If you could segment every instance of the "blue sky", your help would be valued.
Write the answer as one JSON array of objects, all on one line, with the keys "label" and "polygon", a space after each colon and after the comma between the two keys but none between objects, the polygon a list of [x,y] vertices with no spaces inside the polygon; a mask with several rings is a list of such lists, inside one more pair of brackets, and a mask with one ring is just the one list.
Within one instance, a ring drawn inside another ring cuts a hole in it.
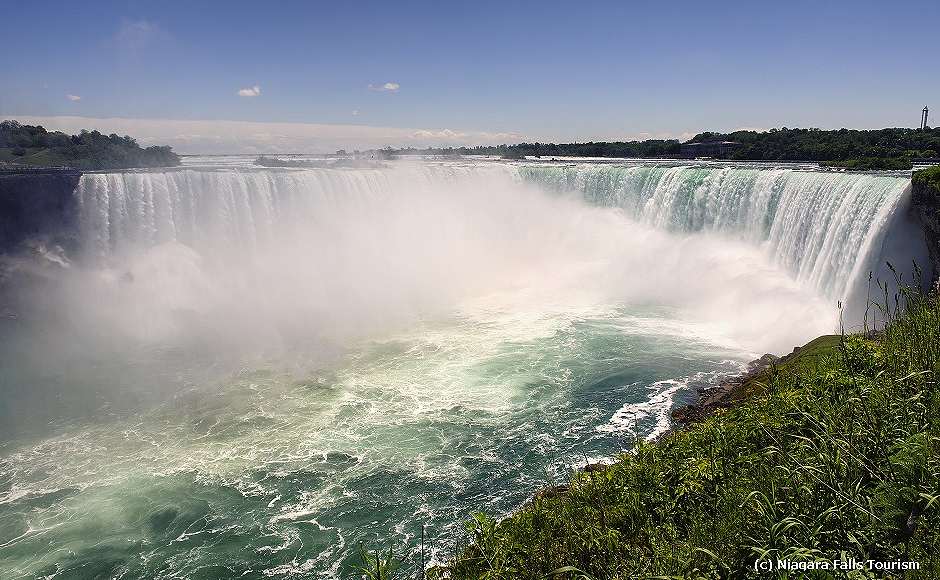
[{"label": "blue sky", "polygon": [[3,0],[5,49],[0,57],[0,116],[44,121],[46,125],[70,129],[87,125],[129,132],[145,141],[168,141],[181,151],[329,150],[337,146],[484,143],[524,139],[558,141],[685,136],[701,131],[782,126],[851,127],[916,126],[923,104],[933,104],[940,116],[940,1],[699,2],[257,2],[146,2],[142,1],[56,2]]}]

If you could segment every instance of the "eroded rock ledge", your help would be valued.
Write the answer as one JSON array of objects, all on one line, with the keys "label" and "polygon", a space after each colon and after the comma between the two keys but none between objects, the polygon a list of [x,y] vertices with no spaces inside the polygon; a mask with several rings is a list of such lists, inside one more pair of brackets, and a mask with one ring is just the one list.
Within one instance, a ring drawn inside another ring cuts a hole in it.
[{"label": "eroded rock ledge", "polygon": [[915,173],[912,183],[912,201],[911,210],[923,228],[927,243],[932,270],[924,273],[929,277],[933,289],[938,289],[938,282],[940,282],[940,187],[936,183],[937,178],[931,179],[931,174],[940,174],[940,166]]}]

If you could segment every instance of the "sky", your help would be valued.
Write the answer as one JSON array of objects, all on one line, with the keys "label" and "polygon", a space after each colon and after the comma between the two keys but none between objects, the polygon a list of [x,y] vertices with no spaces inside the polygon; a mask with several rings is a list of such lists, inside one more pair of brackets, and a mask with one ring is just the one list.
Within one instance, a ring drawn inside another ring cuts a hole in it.
[{"label": "sky", "polygon": [[782,127],[867,128],[918,126],[922,106],[931,105],[940,119],[940,3],[936,0],[850,1],[682,1],[556,2],[552,1],[394,2],[123,1],[61,2],[1,0],[5,48],[0,55],[0,116],[74,132],[82,128],[130,134],[145,144],[167,144],[184,153],[325,152],[341,148],[644,139],[649,138],[688,138],[700,131]]}]

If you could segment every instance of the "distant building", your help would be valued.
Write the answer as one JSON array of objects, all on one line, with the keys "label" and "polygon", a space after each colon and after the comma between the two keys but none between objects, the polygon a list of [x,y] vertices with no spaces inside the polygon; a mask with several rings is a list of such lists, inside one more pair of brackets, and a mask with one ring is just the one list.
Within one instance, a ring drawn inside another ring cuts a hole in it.
[{"label": "distant building", "polygon": [[729,141],[715,141],[711,142],[682,143],[680,147],[680,156],[684,158],[711,157],[725,157],[731,154],[732,152],[741,147],[741,143]]},{"label": "distant building", "polygon": [[919,127],[923,130],[927,129],[928,125],[928,115],[929,111],[926,105],[922,111],[921,126]]}]

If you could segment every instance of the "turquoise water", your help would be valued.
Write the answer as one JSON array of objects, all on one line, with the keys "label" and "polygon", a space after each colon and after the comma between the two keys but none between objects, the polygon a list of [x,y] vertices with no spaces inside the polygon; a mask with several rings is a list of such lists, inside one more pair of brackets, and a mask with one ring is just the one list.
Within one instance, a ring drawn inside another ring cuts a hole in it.
[{"label": "turquoise water", "polygon": [[[629,447],[634,437],[660,431],[673,398],[648,401],[675,388],[674,377],[691,384],[737,368],[743,354],[689,334],[693,331],[670,320],[667,312],[635,312],[612,306],[505,312],[483,306],[440,321],[420,323],[407,333],[369,342],[326,371],[301,377],[265,369],[245,371],[213,389],[183,392],[173,401],[139,415],[102,424],[70,426],[57,435],[3,456],[0,466],[0,566],[6,578],[51,575],[57,578],[125,577],[248,578],[345,575],[357,545],[393,547],[414,564],[421,526],[425,526],[429,554],[441,559],[461,536],[460,526],[476,509],[499,515],[519,506],[537,488],[563,481],[577,464],[609,457]],[[617,411],[632,403],[637,407],[612,423]]]},{"label": "turquoise water", "polygon": [[[669,428],[669,410],[693,398],[697,387],[739,370],[746,361],[836,329],[838,293],[846,290],[904,187],[897,178],[825,175],[770,168],[535,167],[455,162],[374,170],[251,171],[235,168],[85,176],[78,192],[86,251],[14,321],[0,326],[0,389],[6,395],[0,452],[0,578],[350,578],[357,548],[392,548],[414,571],[423,527],[430,562],[442,562],[464,538],[461,526],[476,510],[502,516],[587,462],[604,461]],[[800,188],[813,189],[803,208],[798,201]]]}]

